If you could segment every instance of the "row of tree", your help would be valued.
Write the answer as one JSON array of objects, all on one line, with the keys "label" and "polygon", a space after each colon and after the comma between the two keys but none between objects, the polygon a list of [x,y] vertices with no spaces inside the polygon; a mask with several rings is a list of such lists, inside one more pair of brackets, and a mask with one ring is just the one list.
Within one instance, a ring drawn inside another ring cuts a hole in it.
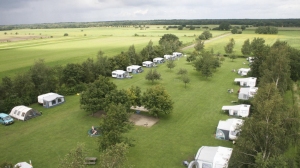
[{"label": "row of tree", "polygon": [[142,49],[140,53],[136,53],[134,45],[130,46],[128,50],[112,57],[108,57],[101,51],[99,51],[96,59],[89,58],[81,64],[77,63],[70,63],[65,66],[57,66],[53,67],[47,66],[43,60],[37,60],[28,72],[20,73],[13,77],[3,77],[0,86],[0,111],[9,112],[14,106],[22,104],[29,105],[36,102],[37,96],[49,92],[57,92],[64,95],[71,95],[82,91],[86,88],[86,84],[93,82],[98,79],[99,75],[106,76],[111,76],[111,71],[118,69],[126,69],[127,66],[135,64],[141,65],[143,61],[150,60],[156,57],[160,57],[165,54],[170,54],[178,49],[182,44],[177,36],[170,34],[164,34],[159,41],[159,45],[154,46],[152,40]]},{"label": "row of tree", "polygon": [[31,24],[13,25],[0,25],[0,31],[8,30],[23,29],[42,29],[65,28],[77,28],[100,27],[105,27],[109,26],[118,27],[130,27],[128,26],[137,27],[141,27],[141,25],[219,25],[226,22],[235,25],[251,25],[255,27],[262,26],[288,27],[300,27],[300,23],[299,19],[195,19],[191,20],[185,19],[175,19],[173,20],[142,20],[112,21],[90,22],[76,22],[54,23]]},{"label": "row of tree", "polygon": [[246,40],[243,47],[245,51],[250,48],[255,58],[253,64],[251,64],[251,72],[250,76],[258,77],[259,81],[259,88],[257,93],[251,103],[253,108],[251,117],[245,119],[243,126],[241,128],[242,132],[234,147],[232,156],[230,160],[230,167],[260,167],[264,168],[275,167],[299,167],[296,162],[296,158],[289,158],[285,156],[285,152],[287,152],[290,147],[294,147],[298,145],[299,133],[299,109],[296,105],[292,106],[285,103],[284,96],[285,92],[291,87],[291,64],[290,51],[291,47],[285,42],[277,41],[271,46],[264,45],[264,40],[260,38],[255,38],[250,45],[249,40]]},{"label": "row of tree", "polygon": [[273,26],[259,26],[255,31],[255,33],[260,34],[277,34],[278,32],[278,28]]}]

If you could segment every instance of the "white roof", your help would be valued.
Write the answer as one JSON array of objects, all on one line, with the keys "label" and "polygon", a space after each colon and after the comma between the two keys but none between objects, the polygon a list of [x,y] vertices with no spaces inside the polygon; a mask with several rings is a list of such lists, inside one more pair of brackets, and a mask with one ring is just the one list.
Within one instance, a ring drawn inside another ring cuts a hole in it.
[{"label": "white roof", "polygon": [[[11,111],[9,115],[15,118],[20,120],[24,120],[27,112],[31,110],[31,109],[33,109],[26,106],[23,105],[19,106],[15,106]],[[26,114],[23,114],[24,113]]]},{"label": "white roof", "polygon": [[137,69],[141,67],[142,66],[136,65],[131,65],[126,68]]},{"label": "white roof", "polygon": [[144,61],[143,64],[152,64],[154,62],[150,61]]},{"label": "white roof", "polygon": [[198,151],[196,156],[195,159],[195,160],[199,162],[200,161],[208,162],[213,164],[213,167],[226,167],[228,166],[228,162],[231,156],[232,152],[232,148],[223,147],[219,146],[218,147],[202,146]]},{"label": "white roof", "polygon": [[257,92],[258,88],[259,87],[250,87],[246,88],[240,88],[240,92],[238,93],[243,94],[252,95],[252,96]]},{"label": "white roof", "polygon": [[250,77],[246,78],[235,78],[234,82],[246,82],[251,81],[256,82],[257,78],[253,77]]},{"label": "white roof", "polygon": [[218,129],[226,130],[230,131],[234,131],[238,125],[242,125],[243,124],[243,120],[242,119],[230,118],[232,119],[228,119],[225,121],[220,120],[218,125],[217,128]]},{"label": "white roof", "polygon": [[240,68],[239,71],[246,71],[247,72],[251,70],[250,68]]},{"label": "white roof", "polygon": [[152,60],[163,60],[165,58],[157,57]]},{"label": "white roof", "polygon": [[48,96],[56,94],[57,93],[53,93],[51,92],[49,93],[43,94],[38,96],[38,102],[42,104],[43,104],[43,98]]},{"label": "white roof", "polygon": [[245,104],[241,104],[239,105],[225,106],[222,107],[222,110],[238,110],[236,111],[244,110],[248,110],[249,112],[250,106],[250,105]]},{"label": "white roof", "polygon": [[126,73],[127,72],[123,70],[116,70],[111,73],[122,74]]},{"label": "white roof", "polygon": [[49,95],[43,98],[45,101],[51,101],[56,99],[57,98],[61,98],[65,96],[63,96],[55,93],[51,95]]}]

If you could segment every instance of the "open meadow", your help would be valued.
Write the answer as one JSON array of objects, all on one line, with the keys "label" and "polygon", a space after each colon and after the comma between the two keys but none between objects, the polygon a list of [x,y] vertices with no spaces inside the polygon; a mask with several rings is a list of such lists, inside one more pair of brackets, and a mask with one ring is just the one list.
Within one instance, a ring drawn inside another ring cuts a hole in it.
[{"label": "open meadow", "polygon": [[[158,122],[153,127],[135,126],[127,135],[135,140],[135,146],[130,148],[127,163],[136,167],[150,168],[157,167],[182,167],[182,161],[186,160],[191,161],[199,148],[203,146],[224,146],[231,147],[232,143],[228,141],[216,140],[214,136],[218,122],[230,117],[221,111],[222,105],[230,105],[232,101],[237,100],[237,91],[239,87],[233,82],[234,78],[239,77],[232,69],[247,68],[246,59],[239,58],[232,61],[227,57],[211,78],[205,79],[183,57],[176,61],[176,67],[170,71],[164,63],[155,68],[161,74],[162,80],[156,81],[154,85],[160,84],[165,87],[174,102],[174,109],[171,115],[160,117]],[[183,43],[191,43],[202,33],[203,29],[181,31],[173,29],[167,30],[161,26],[150,26],[150,28],[142,30],[131,27],[127,28],[110,28],[64,29],[31,29],[7,31],[6,35],[1,31],[0,39],[7,39],[0,43],[0,78],[7,76],[13,76],[17,73],[28,70],[35,60],[44,58],[46,65],[64,65],[68,63],[80,63],[89,58],[95,58],[99,50],[104,51],[110,57],[128,49],[130,45],[134,45],[138,53],[151,39],[156,46],[161,36],[165,34],[176,34]],[[97,138],[89,137],[87,133],[91,126],[99,124],[99,119],[80,109],[78,95],[64,97],[67,102],[53,108],[46,109],[36,103],[30,107],[42,111],[43,115],[25,122],[17,121],[11,126],[0,126],[0,162],[7,161],[14,163],[31,160],[34,167],[52,168],[58,166],[60,159],[79,143],[84,143],[88,151],[89,156],[99,157]],[[230,38],[234,38],[236,43],[235,49],[236,55],[241,55],[240,49],[244,41],[249,38],[260,37],[264,38],[267,44],[271,45],[278,39],[286,41],[295,48],[300,49],[300,29],[295,30],[280,30],[277,35],[262,35],[254,34],[254,30],[246,30],[241,34],[225,36],[205,44],[206,49],[213,48],[215,53],[224,53],[224,47],[228,42]],[[151,82],[145,80],[145,76],[149,69],[144,68],[145,72],[138,74],[134,74],[132,79],[110,79],[121,89],[126,89],[133,85],[141,87],[142,91],[152,86]],[[184,84],[176,73],[181,68],[187,69],[190,82],[185,89]],[[18,36],[32,36],[39,36],[34,38],[30,37],[26,40],[19,40],[7,42],[8,37],[14,39]],[[229,32],[219,31],[211,31],[214,37]],[[187,53],[194,51],[192,48],[181,52]],[[226,90],[233,88],[234,92],[230,94]],[[63,36],[66,32],[69,36]]]}]

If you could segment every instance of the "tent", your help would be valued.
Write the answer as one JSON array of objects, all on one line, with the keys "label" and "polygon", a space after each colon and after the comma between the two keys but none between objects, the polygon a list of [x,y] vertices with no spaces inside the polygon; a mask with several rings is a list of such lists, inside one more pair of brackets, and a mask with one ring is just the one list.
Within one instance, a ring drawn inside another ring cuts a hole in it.
[{"label": "tent", "polygon": [[53,95],[56,93],[45,93],[47,94],[39,95],[38,98],[38,102],[39,104],[43,104],[43,101],[44,97],[51,96],[49,95]]},{"label": "tent", "polygon": [[175,60],[176,58],[176,56],[172,55],[164,55],[164,59],[167,60]]},{"label": "tent", "polygon": [[239,126],[241,126],[243,124],[243,120],[242,119],[230,118],[232,119],[228,119],[225,121],[220,120],[217,127],[216,134],[216,139],[229,140],[236,140],[238,136],[240,131]]},{"label": "tent", "polygon": [[14,118],[16,118],[16,119],[25,121],[30,119],[41,115],[41,113],[29,107],[22,105],[21,106],[17,106],[12,109],[9,115]]},{"label": "tent", "polygon": [[164,63],[164,58],[158,57],[156,58],[154,58],[153,61],[154,63],[159,64]]},{"label": "tent", "polygon": [[257,78],[253,77],[248,77],[250,78],[235,78],[234,82],[238,83],[241,85],[239,86],[250,87],[255,87]]},{"label": "tent", "polygon": [[151,61],[145,61],[141,64],[145,67],[153,67],[154,65],[155,64]]},{"label": "tent", "polygon": [[241,104],[239,105],[227,106],[223,106],[222,109],[224,111],[228,111],[229,115],[232,116],[243,117],[247,117],[249,116],[250,106],[250,105],[245,104]]},{"label": "tent", "polygon": [[143,72],[143,70],[141,66],[137,65],[131,65],[126,68],[127,72],[129,72],[134,73],[134,74]]},{"label": "tent", "polygon": [[240,88],[238,92],[238,99],[243,100],[250,100],[248,99],[253,98],[256,93],[258,89],[258,87],[249,87],[247,88]]},{"label": "tent", "polygon": [[209,146],[202,146],[198,151],[195,157],[195,160],[191,162],[190,163],[188,167],[189,168],[195,168],[193,167],[202,168],[226,168],[228,167],[228,163],[230,159],[232,152],[233,149],[231,148],[223,147],[219,146],[215,147]]},{"label": "tent", "polygon": [[52,93],[54,94],[48,95],[43,97],[43,105],[45,108],[49,108],[55,106],[56,106],[65,102],[64,96],[60,95],[56,93]]},{"label": "tent", "polygon": [[251,69],[249,68],[241,68],[238,70],[238,74],[242,76],[246,76]]},{"label": "tent", "polygon": [[124,78],[128,78],[129,76],[127,71],[121,70],[116,70],[112,72],[112,77],[121,79]]}]

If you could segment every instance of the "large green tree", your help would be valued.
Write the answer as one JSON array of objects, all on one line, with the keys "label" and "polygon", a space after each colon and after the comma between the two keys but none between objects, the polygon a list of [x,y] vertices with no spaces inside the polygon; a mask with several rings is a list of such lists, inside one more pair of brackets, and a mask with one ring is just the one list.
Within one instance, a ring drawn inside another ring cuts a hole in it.
[{"label": "large green tree", "polygon": [[77,144],[77,146],[73,149],[71,149],[69,153],[65,155],[66,156],[61,159],[60,158],[60,163],[58,167],[61,168],[84,168],[86,167],[85,163],[85,159],[87,156],[87,151],[84,144]]},{"label": "large green tree", "polygon": [[250,56],[251,54],[251,47],[250,40],[248,39],[246,40],[245,40],[243,45],[241,49],[242,54],[246,56]]},{"label": "large green tree", "polygon": [[265,61],[261,64],[260,71],[262,76],[260,80],[262,86],[263,85],[267,83],[275,83],[280,92],[283,93],[288,89],[288,85],[290,81],[290,67],[289,63],[290,63],[288,48],[289,50],[289,47],[286,42],[276,41],[270,49],[269,53],[266,57]]},{"label": "large green tree", "polygon": [[75,86],[80,83],[84,81],[84,77],[85,75],[82,66],[79,64],[69,63],[64,68],[62,72],[62,82],[66,84],[66,86],[71,87]]},{"label": "large green tree", "polygon": [[159,45],[162,46],[163,50],[164,50],[164,54],[172,54],[170,53],[174,52],[179,49],[179,48],[182,44],[182,43],[176,35],[172,34],[164,34],[160,39],[159,41]]},{"label": "large green tree", "polygon": [[150,114],[157,117],[160,115],[164,114],[166,115],[171,113],[173,109],[173,101],[172,101],[170,96],[165,89],[165,88],[159,85],[156,85],[156,86],[149,88],[143,93],[142,99],[142,103],[145,108],[149,110]]},{"label": "large green tree", "polygon": [[230,23],[226,22],[222,22],[219,26],[219,30],[230,30]]},{"label": "large green tree", "polygon": [[193,63],[193,65],[197,71],[200,71],[203,76],[207,78],[207,77],[211,77],[213,73],[219,65],[219,60],[215,58],[214,57],[210,52],[206,51],[205,51],[201,53],[201,56],[196,59]]},{"label": "large green tree", "polygon": [[246,119],[242,127],[241,126],[242,132],[238,139],[236,144],[234,147],[232,156],[230,160],[230,167],[260,167],[256,164],[260,164],[263,162],[268,162],[273,164],[272,159],[280,157],[286,150],[289,144],[290,140],[290,135],[285,134],[288,132],[287,122],[291,122],[291,119],[289,119],[289,114],[285,112],[287,110],[283,100],[275,84],[276,83],[269,83],[260,87],[252,102],[254,108],[252,112],[252,116]]},{"label": "large green tree", "polygon": [[205,45],[204,46],[204,41],[201,40],[197,40],[197,41],[194,47],[196,51],[200,52],[200,51],[204,49]]},{"label": "large green tree", "polygon": [[105,150],[100,154],[100,158],[99,160],[100,164],[100,168],[121,168],[125,167],[124,165],[127,160],[127,159],[126,155],[128,154],[129,146],[128,144],[124,143],[121,142],[111,146]]},{"label": "large green tree", "polygon": [[176,65],[174,60],[168,60],[166,63],[166,65],[170,70],[173,69]]},{"label": "large green tree", "polygon": [[141,88],[137,86],[131,86],[131,87],[127,89],[127,95],[128,95],[132,105],[135,106],[141,106],[141,98],[142,94],[141,92]]},{"label": "large green tree", "polygon": [[[131,105],[132,107],[132,101],[131,103],[130,98],[126,91],[126,90],[121,89],[123,90],[113,90],[106,94],[105,97],[105,107],[109,107],[107,106],[112,103],[117,104],[122,104],[126,109],[128,113],[130,110]],[[108,110],[106,109],[105,109],[106,111]]]},{"label": "large green tree", "polygon": [[115,145],[123,142],[127,144],[131,143],[128,138],[124,137],[124,133],[128,132],[132,127],[132,123],[129,120],[129,114],[124,106],[120,104],[117,105],[113,103],[107,106],[106,116],[102,119],[99,126],[100,126],[101,130],[101,136],[99,136],[99,150],[102,151],[106,150]]},{"label": "large green tree", "polygon": [[227,44],[225,45],[227,46],[224,46],[225,53],[230,55],[231,54],[235,51],[233,51],[235,45],[235,41],[232,37]]},{"label": "large green tree", "polygon": [[106,103],[105,99],[107,94],[116,89],[116,85],[112,82],[107,77],[99,76],[99,79],[97,80],[92,83],[88,84],[87,89],[81,93],[80,98],[80,107],[86,111],[89,112],[93,113],[99,110],[104,110],[105,108]]}]

